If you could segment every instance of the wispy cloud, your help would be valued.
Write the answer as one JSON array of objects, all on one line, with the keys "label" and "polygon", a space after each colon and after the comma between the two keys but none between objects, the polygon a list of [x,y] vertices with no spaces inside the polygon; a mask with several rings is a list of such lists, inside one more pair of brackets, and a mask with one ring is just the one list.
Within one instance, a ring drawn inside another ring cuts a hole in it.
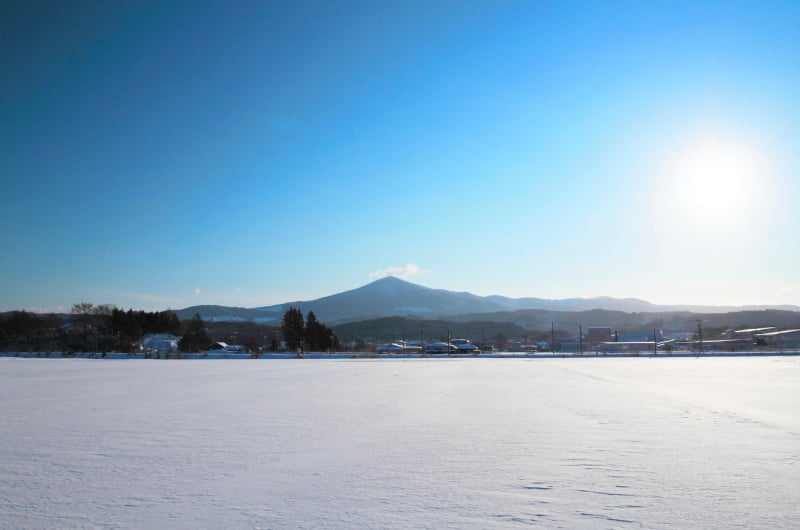
[{"label": "wispy cloud", "polygon": [[775,295],[780,296],[784,296],[792,294],[796,291],[797,291],[798,287],[795,285],[786,285],[779,288],[775,291]]},{"label": "wispy cloud", "polygon": [[401,278],[409,278],[420,274],[424,271],[419,266],[413,263],[409,263],[404,266],[391,266],[385,269],[375,271],[369,274],[370,278],[383,278],[389,276],[393,276]]}]

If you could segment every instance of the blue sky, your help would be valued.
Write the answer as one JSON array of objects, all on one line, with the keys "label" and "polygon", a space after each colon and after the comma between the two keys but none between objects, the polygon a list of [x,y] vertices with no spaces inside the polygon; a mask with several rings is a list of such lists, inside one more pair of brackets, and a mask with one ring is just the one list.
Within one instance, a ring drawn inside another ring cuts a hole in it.
[{"label": "blue sky", "polygon": [[796,209],[800,191],[800,2],[461,2],[4,2],[0,10],[0,175],[4,197],[0,214],[0,309],[63,310],[82,301],[146,309],[180,308],[197,304],[256,306],[311,299],[357,287],[390,272],[425,286],[477,293],[554,298],[601,296],[638,297],[657,303],[740,304],[800,304],[800,216]]}]

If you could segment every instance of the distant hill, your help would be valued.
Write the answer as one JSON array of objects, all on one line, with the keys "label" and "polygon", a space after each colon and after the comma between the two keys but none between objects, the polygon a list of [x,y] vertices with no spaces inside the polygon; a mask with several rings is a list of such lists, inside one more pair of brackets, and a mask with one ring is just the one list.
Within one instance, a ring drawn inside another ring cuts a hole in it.
[{"label": "distant hill", "polygon": [[393,277],[386,277],[355,289],[309,301],[297,301],[256,308],[233,308],[221,306],[193,306],[176,312],[181,320],[191,318],[196,312],[209,321],[249,321],[278,324],[285,310],[291,306],[299,309],[305,314],[312,309],[320,321],[329,324],[337,324],[389,317],[402,317],[425,320],[448,319],[460,317],[483,321],[485,315],[531,310],[563,312],[578,312],[596,310],[603,310],[633,313],[687,312],[712,314],[739,311],[760,311],[771,309],[790,311],[800,311],[799,306],[752,306],[736,307],[724,306],[658,305],[634,298],[621,299],[608,297],[578,298],[555,300],[535,298],[511,298],[500,296],[481,297],[470,293],[428,288]]},{"label": "distant hill", "polygon": [[559,299],[523,298],[517,299],[499,296],[490,296],[486,298],[500,303],[508,310],[514,310],[535,309],[555,311],[585,311],[595,309],[601,309],[631,312],[655,311],[657,306],[646,301],[633,298],[620,299],[609,297]]},{"label": "distant hill", "polygon": [[252,322],[269,323],[279,321],[283,315],[282,311],[276,312],[264,309],[234,307],[230,307],[217,305],[198,305],[175,311],[176,314],[180,320],[190,320],[195,314],[199,314],[204,320],[218,322]]}]

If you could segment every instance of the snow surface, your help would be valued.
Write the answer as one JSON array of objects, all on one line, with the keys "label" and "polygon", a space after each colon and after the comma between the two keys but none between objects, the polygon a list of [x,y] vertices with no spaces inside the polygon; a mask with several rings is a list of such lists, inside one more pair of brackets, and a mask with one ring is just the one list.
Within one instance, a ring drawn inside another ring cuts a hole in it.
[{"label": "snow surface", "polygon": [[287,360],[190,361],[0,358],[0,528],[508,528],[534,525],[550,528],[800,528],[800,357],[747,357],[743,358]]}]

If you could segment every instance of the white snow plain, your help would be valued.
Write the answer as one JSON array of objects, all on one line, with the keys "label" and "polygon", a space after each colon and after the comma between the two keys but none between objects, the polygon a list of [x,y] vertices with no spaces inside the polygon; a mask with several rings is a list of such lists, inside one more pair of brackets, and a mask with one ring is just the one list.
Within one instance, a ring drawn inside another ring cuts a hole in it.
[{"label": "white snow plain", "polygon": [[0,358],[0,528],[508,528],[530,526],[553,528],[800,528],[800,357],[746,357],[726,358],[294,360],[181,361]]}]

